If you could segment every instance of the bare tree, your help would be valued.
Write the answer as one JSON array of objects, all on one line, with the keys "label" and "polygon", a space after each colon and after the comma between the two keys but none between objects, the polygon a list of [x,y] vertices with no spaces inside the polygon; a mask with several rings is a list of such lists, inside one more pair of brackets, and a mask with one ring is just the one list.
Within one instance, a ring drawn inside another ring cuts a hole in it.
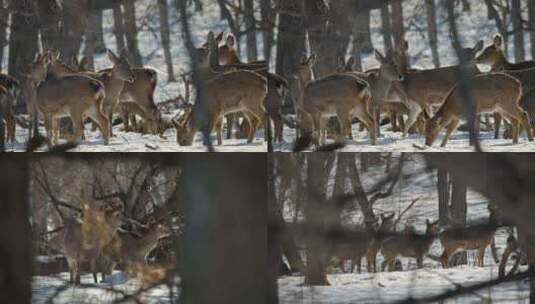
[{"label": "bare tree", "polygon": [[168,82],[176,82],[176,78],[175,78],[173,65],[171,52],[170,47],[170,39],[169,20],[168,5],[167,0],[158,0],[159,17],[160,25],[160,36],[161,36],[164,53],[167,69],[168,78]]},{"label": "bare tree", "polygon": [[522,25],[522,19],[521,0],[512,0],[511,11],[511,15],[512,23],[514,34],[515,60],[517,62],[523,61],[525,59],[524,38],[524,33]]},{"label": "bare tree", "polygon": [[0,71],[3,67],[4,52],[4,48],[7,44],[7,32],[9,15],[9,11],[4,0],[0,0],[0,54]]},{"label": "bare tree", "polygon": [[436,68],[440,67],[440,60],[438,50],[438,42],[436,13],[436,9],[435,0],[426,0],[425,5],[426,3],[427,23],[427,27],[428,37],[432,54],[433,63]]},{"label": "bare tree", "polygon": [[115,5],[113,8],[114,30],[114,34],[116,39],[117,51],[118,53],[122,53],[126,48],[124,37],[125,35],[125,31],[123,15],[122,9],[120,5]]},{"label": "bare tree", "polygon": [[10,8],[12,10],[11,17],[9,44],[9,74],[17,78],[21,78],[28,70],[28,63],[32,62],[38,50],[37,44],[38,30],[37,24],[38,20],[36,17],[37,13],[35,5],[35,1],[27,0],[20,1],[12,1]]},{"label": "bare tree", "polygon": [[143,61],[139,50],[138,41],[138,28],[136,22],[136,10],[134,1],[125,1],[123,6],[124,8],[124,14],[125,36],[129,55],[131,64],[139,67],[143,66]]},{"label": "bare tree", "polygon": [[258,54],[257,46],[256,29],[257,25],[256,24],[255,15],[254,0],[244,0],[244,15],[246,36],[247,46],[247,57],[249,62],[257,60]]}]

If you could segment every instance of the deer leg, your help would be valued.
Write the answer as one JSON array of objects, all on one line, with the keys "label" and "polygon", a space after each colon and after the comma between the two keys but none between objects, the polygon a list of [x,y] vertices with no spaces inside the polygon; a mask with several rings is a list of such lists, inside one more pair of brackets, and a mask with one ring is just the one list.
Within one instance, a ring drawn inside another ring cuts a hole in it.
[{"label": "deer leg", "polygon": [[423,268],[423,256],[418,256],[416,259],[418,268],[420,269]]},{"label": "deer leg", "polygon": [[484,267],[484,258],[486,246],[485,247],[479,248],[478,251],[478,266],[480,267]]},{"label": "deer leg", "polygon": [[445,135],[441,144],[441,147],[445,147],[449,138],[451,135],[457,128],[459,124],[459,120],[457,119],[453,119],[449,124]]},{"label": "deer leg", "polygon": [[109,142],[109,125],[111,124],[107,117],[95,106],[92,106],[87,113],[88,116],[95,122],[99,129],[101,133],[104,140],[104,144],[107,145]]},{"label": "deer leg", "polygon": [[346,139],[348,135],[347,130],[348,132],[348,123],[349,125],[351,124],[347,122],[349,121],[349,112],[344,109],[337,111],[337,117],[340,127],[340,133],[338,137],[342,142]]},{"label": "deer leg", "polygon": [[53,146],[54,144],[53,132],[52,127],[52,121],[50,120],[54,119],[48,114],[44,114],[44,122],[47,140],[49,146]]},{"label": "deer leg", "polygon": [[502,121],[501,115],[499,113],[495,112],[496,113],[493,113],[494,124],[495,128],[494,129],[495,133],[494,138],[497,139],[499,138],[499,134],[500,128]]},{"label": "deer leg", "polygon": [[13,114],[14,113],[8,113],[5,115],[5,119],[7,135],[6,138],[7,138],[7,142],[15,142],[15,138],[16,126],[15,118]]},{"label": "deer leg", "polygon": [[409,102],[408,104],[409,110],[408,117],[405,123],[403,131],[403,137],[406,137],[409,132],[410,128],[414,125],[418,118],[418,117],[422,111],[422,109],[418,104],[413,102]]},{"label": "deer leg", "polygon": [[217,136],[217,141],[219,146],[223,145],[222,144],[222,141],[223,117],[221,117],[217,119],[216,126],[215,125]]},{"label": "deer leg", "polygon": [[237,115],[233,113],[225,116],[227,124],[227,132],[226,137],[227,139],[231,139],[232,137],[232,132],[234,125],[235,119],[235,115]]},{"label": "deer leg", "polygon": [[376,132],[374,132],[376,123],[379,124],[377,121],[375,121],[368,111],[366,111],[365,107],[360,107],[360,106],[356,108],[355,109],[353,113],[355,113],[354,114],[368,130],[370,139],[372,145],[376,145],[377,141]]},{"label": "deer leg", "polygon": [[277,118],[275,119],[274,119],[275,137],[275,141],[280,143],[281,142],[283,141],[283,132],[284,126],[282,120],[283,119]]}]

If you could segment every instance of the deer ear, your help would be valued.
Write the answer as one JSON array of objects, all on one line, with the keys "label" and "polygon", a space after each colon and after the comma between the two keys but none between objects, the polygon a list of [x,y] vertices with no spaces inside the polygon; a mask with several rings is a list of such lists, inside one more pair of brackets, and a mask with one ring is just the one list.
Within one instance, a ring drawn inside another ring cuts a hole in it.
[{"label": "deer ear", "polygon": [[483,49],[484,44],[483,40],[479,40],[476,45],[475,44],[473,51],[474,49],[474,53],[477,53]]},{"label": "deer ear", "polygon": [[493,40],[493,43],[496,48],[501,48],[502,46],[503,39],[501,35],[500,34],[496,34]]},{"label": "deer ear", "polygon": [[353,70],[353,68],[355,64],[355,57],[352,56],[347,60],[346,67],[348,70]]},{"label": "deer ear", "polygon": [[312,56],[311,54],[307,61],[307,64],[310,66],[314,66],[316,62],[316,54],[312,54]]},{"label": "deer ear", "polygon": [[224,32],[223,30],[219,35],[215,38],[218,43],[219,43],[223,40]]},{"label": "deer ear", "polygon": [[375,57],[380,63],[384,63],[386,61],[383,55],[377,50],[375,50]]},{"label": "deer ear", "polygon": [[120,62],[119,61],[119,58],[112,51],[108,49],[107,52],[108,58],[109,58],[111,62],[116,63]]},{"label": "deer ear", "polygon": [[236,40],[234,35],[233,34],[229,34],[227,37],[226,42],[227,45],[231,47],[234,47],[235,45],[235,40]]}]

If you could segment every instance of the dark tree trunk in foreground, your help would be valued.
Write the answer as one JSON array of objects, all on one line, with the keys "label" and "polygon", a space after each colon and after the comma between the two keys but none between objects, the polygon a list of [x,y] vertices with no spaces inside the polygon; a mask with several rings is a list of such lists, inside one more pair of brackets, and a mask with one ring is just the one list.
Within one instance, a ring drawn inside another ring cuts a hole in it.
[{"label": "dark tree trunk in foreground", "polygon": [[258,54],[257,45],[256,28],[256,24],[254,14],[254,0],[244,0],[244,10],[245,16],[244,14],[246,34],[247,52],[247,58],[249,62],[257,60]]},{"label": "dark tree trunk in foreground", "polygon": [[83,35],[86,29],[89,16],[88,2],[84,0],[72,0],[63,2],[63,21],[62,34],[61,53],[61,57],[64,61],[68,61],[73,57],[78,56]]},{"label": "dark tree trunk in foreground", "polygon": [[32,62],[38,50],[37,47],[37,42],[38,32],[35,3],[33,0],[19,0],[11,2],[11,8],[13,12],[11,15],[11,19],[9,43],[9,74],[19,79],[28,71],[28,64]]},{"label": "dark tree trunk in foreground", "polygon": [[390,7],[386,4],[381,7],[381,16],[382,32],[384,44],[385,45],[384,50],[385,52],[393,49],[392,38],[392,31],[390,13],[389,8]]},{"label": "dark tree trunk in foreground", "polygon": [[522,27],[521,0],[512,0],[511,17],[513,25],[514,37],[514,45],[515,61],[517,62],[524,61],[525,59],[524,36],[524,32]]},{"label": "dark tree trunk in foreground", "polygon": [[106,46],[104,41],[103,22],[103,11],[92,11],[93,14],[95,14],[95,22],[94,26],[95,26],[96,39],[95,52],[98,53],[102,53],[106,51]]},{"label": "dark tree trunk in foreground", "polygon": [[449,225],[449,210],[450,192],[450,188],[449,175],[447,170],[438,169],[437,174],[437,179],[438,201],[439,205],[438,205],[440,225]]},{"label": "dark tree trunk in foreground", "polygon": [[125,33],[124,24],[124,20],[121,5],[117,5],[113,7],[114,29],[114,33],[116,41],[117,49],[117,53],[122,53],[125,49],[126,47],[124,37]]},{"label": "dark tree trunk in foreground", "polygon": [[262,32],[264,48],[264,59],[269,62],[271,58],[274,35],[275,14],[271,6],[270,0],[261,0],[260,5],[262,21]]},{"label": "dark tree trunk in foreground", "polygon": [[61,46],[61,31],[60,27],[61,17],[61,8],[55,0],[43,0],[38,2],[38,7],[40,24],[41,40],[43,45],[43,49],[47,50],[50,49],[59,50]]},{"label": "dark tree trunk in foreground", "polygon": [[4,0],[0,0],[0,70],[3,69],[4,63],[3,64],[4,52],[4,48],[7,44],[7,31],[9,12],[7,8],[6,4]]},{"label": "dark tree trunk in foreground", "polygon": [[394,42],[395,46],[398,47],[401,45],[404,39],[404,24],[403,13],[402,0],[394,0],[391,2],[392,10],[392,23]]},{"label": "dark tree trunk in foreground", "polygon": [[0,183],[3,189],[0,198],[0,249],[0,272],[3,276],[0,280],[0,303],[30,303],[32,292],[31,286],[32,266],[31,233],[29,218],[29,207],[27,194],[28,188],[28,176],[27,163],[23,158],[16,156],[9,156],[5,155],[0,160],[0,170],[5,173],[0,176]]},{"label": "dark tree trunk in foreground", "polygon": [[[458,179],[454,178],[453,177],[452,181],[451,208],[450,209],[451,218],[455,227],[463,227],[466,225],[467,207],[466,197],[467,193],[467,186],[462,182]],[[450,264],[454,266],[467,264],[467,251],[459,252],[452,256]]]},{"label": "dark tree trunk in foreground", "polygon": [[[181,303],[209,304],[214,303],[232,304],[239,303],[267,303],[268,295],[276,291],[268,289],[276,284],[269,281],[267,262],[267,186],[266,156],[249,154],[223,156],[206,158],[191,154],[183,157],[184,168],[181,188],[184,192],[181,201],[184,205],[186,227],[184,233],[183,263]],[[251,165],[243,166],[244,161]]]},{"label": "dark tree trunk in foreground", "polygon": [[528,11],[528,24],[529,30],[530,28],[529,34],[531,45],[531,57],[534,61],[535,59],[535,0],[528,0],[528,5],[527,3]]},{"label": "dark tree trunk in foreground", "polygon": [[91,12],[89,19],[89,25],[86,30],[85,41],[86,42],[85,46],[84,55],[88,61],[88,65],[87,65],[90,70],[95,70],[94,61],[94,56],[96,52],[98,40],[98,28],[97,24],[99,20],[99,14],[95,12]]}]

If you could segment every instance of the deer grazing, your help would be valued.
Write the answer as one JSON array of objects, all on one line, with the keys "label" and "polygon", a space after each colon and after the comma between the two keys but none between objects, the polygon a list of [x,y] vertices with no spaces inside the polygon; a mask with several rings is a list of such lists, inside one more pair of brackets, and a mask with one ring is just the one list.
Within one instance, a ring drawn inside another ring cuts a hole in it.
[{"label": "deer grazing", "polygon": [[441,256],[441,263],[444,268],[447,268],[449,264],[449,258],[456,252],[462,250],[477,250],[477,265],[483,268],[485,249],[489,246],[491,246],[493,256],[496,263],[498,263],[497,253],[494,244],[494,236],[499,224],[498,216],[495,210],[489,206],[489,221],[488,225],[483,225],[471,227],[464,227],[447,229],[440,233],[439,238],[443,248],[443,252]]},{"label": "deer grazing", "polygon": [[153,224],[143,236],[138,237],[126,232],[118,232],[109,243],[104,247],[102,252],[105,268],[102,272],[103,280],[105,275],[110,275],[116,266],[116,265],[122,263],[127,270],[132,265],[140,263],[145,265],[146,261],[146,258],[149,254],[158,244],[158,240],[170,234],[170,230],[161,224]]},{"label": "deer grazing", "polygon": [[312,68],[315,63],[315,55],[303,57],[299,67],[300,83],[305,85],[302,97],[302,109],[306,117],[312,120],[313,127],[306,131],[311,133],[315,133],[315,139],[318,145],[323,145],[325,142],[325,123],[327,117],[337,117],[341,128],[341,133],[340,135],[342,140],[348,137],[351,130],[351,121],[352,115],[356,116],[365,126],[368,129],[370,138],[372,144],[376,145],[375,122],[368,109],[369,100],[373,97],[367,82],[349,73],[333,74],[317,80],[313,80]]},{"label": "deer grazing", "polygon": [[213,33],[211,31],[208,36],[208,49],[198,49],[199,65],[199,72],[202,76],[204,84],[205,105],[195,104],[191,114],[184,124],[174,124],[177,131],[177,142],[182,145],[191,145],[195,134],[202,126],[211,132],[216,126],[218,130],[218,145],[222,144],[220,123],[225,115],[242,111],[250,126],[247,142],[252,143],[257,129],[265,114],[264,101],[267,95],[267,79],[257,73],[245,70],[235,70],[218,74],[219,66],[218,46]]},{"label": "deer grazing", "polygon": [[[498,112],[511,121],[513,128],[513,144],[518,143],[519,129],[519,122],[526,130],[529,141],[533,141],[531,130],[527,113],[519,105],[522,94],[522,87],[519,81],[512,77],[501,73],[492,73],[474,76],[470,81],[471,88],[477,114]],[[426,145],[431,146],[436,139],[437,135],[443,128],[447,127],[446,134],[442,142],[441,147],[445,146],[450,135],[455,131],[459,124],[461,117],[465,111],[465,101],[458,86],[455,86],[445,98],[443,103],[439,110],[427,124],[426,129]]]},{"label": "deer grazing", "polygon": [[104,139],[104,144],[108,143],[109,134],[108,130],[109,122],[102,112],[102,107],[105,96],[105,89],[103,84],[99,81],[89,77],[74,74],[61,76],[46,77],[47,73],[47,69],[50,62],[50,56],[44,55],[37,58],[35,62],[30,65],[27,83],[25,87],[28,96],[27,100],[29,109],[29,113],[35,113],[33,119],[36,125],[38,111],[43,115],[45,122],[49,144],[56,144],[57,124],[57,119],[63,117],[70,117],[73,123],[74,132],[72,141],[78,140],[82,137],[84,130],[84,120],[87,116],[97,123]]},{"label": "deer grazing", "polygon": [[393,236],[384,240],[381,247],[381,251],[384,257],[384,260],[382,264],[382,270],[384,271],[387,264],[391,272],[394,269],[397,256],[402,255],[400,256],[415,258],[419,269],[423,267],[423,257],[428,252],[431,245],[435,238],[438,231],[438,220],[435,222],[426,221],[426,231],[424,235],[421,235],[410,233],[403,235]]},{"label": "deer grazing", "polygon": [[90,269],[93,273],[94,282],[97,283],[96,270],[97,272],[97,261],[104,247],[111,242],[117,231],[122,223],[121,209],[112,208],[108,209],[104,208],[97,208],[83,203],[83,220],[81,224],[77,218],[64,218],[64,227],[59,237],[59,242],[61,250],[66,256],[70,271],[70,279],[72,284],[80,284],[80,266],[82,262],[89,262]]}]

